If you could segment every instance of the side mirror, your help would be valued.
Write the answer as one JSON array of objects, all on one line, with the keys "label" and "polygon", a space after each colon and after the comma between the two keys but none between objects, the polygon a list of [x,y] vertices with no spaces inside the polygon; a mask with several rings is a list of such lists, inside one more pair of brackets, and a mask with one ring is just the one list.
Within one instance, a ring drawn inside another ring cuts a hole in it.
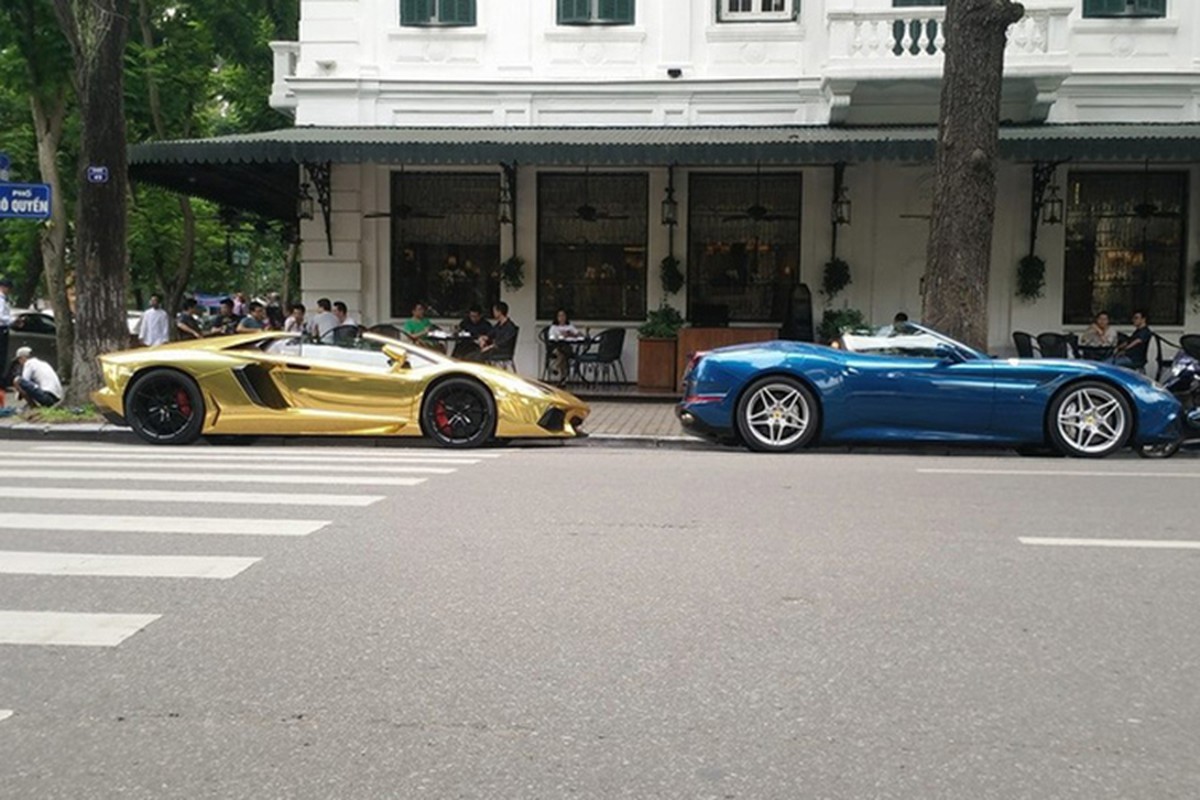
[{"label": "side mirror", "polygon": [[384,345],[382,349],[383,353],[390,359],[390,365],[392,369],[402,369],[407,367],[407,352],[401,348],[390,345]]}]

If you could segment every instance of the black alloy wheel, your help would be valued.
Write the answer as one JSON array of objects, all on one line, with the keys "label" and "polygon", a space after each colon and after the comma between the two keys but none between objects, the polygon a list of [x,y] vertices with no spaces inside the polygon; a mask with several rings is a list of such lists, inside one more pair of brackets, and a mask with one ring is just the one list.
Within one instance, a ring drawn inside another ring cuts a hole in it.
[{"label": "black alloy wheel", "polygon": [[155,369],[141,375],[132,384],[126,394],[125,417],[136,434],[144,440],[153,444],[191,444],[200,436],[205,414],[204,402],[199,388],[192,379],[175,370]]},{"label": "black alloy wheel", "polygon": [[496,427],[496,412],[495,403],[491,393],[476,381],[465,378],[451,378],[438,384],[426,394],[422,410],[421,420],[422,430],[440,446],[452,448],[468,448],[481,446],[493,437]]}]

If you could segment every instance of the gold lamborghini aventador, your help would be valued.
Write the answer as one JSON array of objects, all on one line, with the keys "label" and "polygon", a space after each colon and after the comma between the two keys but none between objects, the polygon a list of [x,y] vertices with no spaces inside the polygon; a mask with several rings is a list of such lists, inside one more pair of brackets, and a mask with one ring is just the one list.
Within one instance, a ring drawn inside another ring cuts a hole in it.
[{"label": "gold lamborghini aventador", "polygon": [[589,406],[571,394],[487,365],[456,360],[419,346],[368,333],[355,348],[307,343],[295,334],[263,332],[193,341],[109,354],[100,358],[106,385],[92,396],[105,415],[128,424],[142,439],[155,444],[188,444],[201,437],[280,435],[427,436],[444,447],[476,447],[496,438],[573,438],[589,412]]}]

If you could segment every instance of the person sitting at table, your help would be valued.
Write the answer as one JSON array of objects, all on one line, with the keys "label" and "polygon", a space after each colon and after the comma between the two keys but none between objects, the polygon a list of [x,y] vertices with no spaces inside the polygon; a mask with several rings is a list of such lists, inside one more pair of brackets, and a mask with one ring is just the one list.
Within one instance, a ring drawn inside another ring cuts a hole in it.
[{"label": "person sitting at table", "polygon": [[480,338],[487,336],[492,332],[492,326],[483,316],[482,308],[477,304],[473,304],[469,308],[465,317],[460,321],[456,327],[457,332],[470,336],[459,340],[455,344],[454,356],[461,359],[465,359],[480,352],[477,342]]},{"label": "person sitting at table", "polygon": [[417,301],[412,310],[412,317],[404,322],[401,329],[406,334],[414,341],[419,344],[429,344],[428,337],[430,330],[434,327],[431,321],[425,317],[426,307],[424,303]]},{"label": "person sitting at table", "polygon": [[494,322],[491,333],[477,340],[480,350],[478,358],[486,361],[490,359],[499,360],[502,355],[507,355],[506,350],[511,347],[518,334],[518,329],[508,316],[509,307],[507,303],[500,301],[493,306],[493,318]]},{"label": "person sitting at table", "polygon": [[1085,332],[1080,335],[1078,344],[1082,347],[1090,347],[1101,348],[1114,347],[1117,343],[1117,331],[1110,324],[1110,319],[1107,311],[1101,310],[1096,314],[1092,323]]},{"label": "person sitting at table", "polygon": [[1149,326],[1147,316],[1143,310],[1135,310],[1132,316],[1132,322],[1135,328],[1128,340],[1116,348],[1114,364],[1136,370],[1143,370],[1147,362],[1150,344],[1154,335]]},{"label": "person sitting at table", "polygon": [[569,320],[566,309],[559,308],[555,313],[554,322],[548,327],[547,338],[550,355],[553,361],[552,372],[560,383],[565,382],[568,371],[569,359],[572,351],[571,346],[566,340],[572,340],[583,339],[583,334]]}]

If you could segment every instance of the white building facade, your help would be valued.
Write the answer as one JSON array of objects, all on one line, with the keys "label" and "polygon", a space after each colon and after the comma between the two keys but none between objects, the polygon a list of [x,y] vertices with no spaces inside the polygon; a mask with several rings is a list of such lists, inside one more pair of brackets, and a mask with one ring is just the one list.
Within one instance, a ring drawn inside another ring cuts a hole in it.
[{"label": "white building facade", "polygon": [[[522,331],[517,363],[522,372],[537,373],[539,354],[535,331],[563,306],[581,327],[627,327],[625,365],[636,367],[635,327],[664,300],[695,320],[728,319],[730,325],[778,325],[793,283],[810,286],[818,320],[825,307],[860,309],[869,321],[887,323],[898,310],[919,318],[933,178],[932,158],[944,40],[941,3],[870,0],[301,0],[300,41],[273,43],[276,67],[271,105],[294,118],[295,129],[275,137],[269,155],[262,140],[213,143],[225,148],[250,144],[264,161],[288,158],[314,165],[299,180],[318,185],[326,211],[303,223],[303,299],[340,298],[367,324],[403,320],[416,300],[433,304],[436,316],[454,319],[470,304],[505,299]],[[1200,260],[1192,198],[1200,176],[1200,3],[1177,0],[1025,0],[1026,17],[1010,29],[1002,114],[1010,137],[999,173],[988,321],[991,352],[1010,353],[1012,331],[1080,331],[1100,308],[1123,325],[1135,307],[1148,310],[1153,328],[1171,338],[1200,328],[1193,264]],[[1017,265],[1032,249],[1046,264],[1041,297],[1017,297]],[[849,264],[851,283],[831,300],[819,294],[826,263],[835,255]],[[678,294],[666,294],[659,273],[667,256],[677,257],[687,282]],[[523,261],[524,283],[518,289],[500,281],[501,265],[516,255]]]}]

